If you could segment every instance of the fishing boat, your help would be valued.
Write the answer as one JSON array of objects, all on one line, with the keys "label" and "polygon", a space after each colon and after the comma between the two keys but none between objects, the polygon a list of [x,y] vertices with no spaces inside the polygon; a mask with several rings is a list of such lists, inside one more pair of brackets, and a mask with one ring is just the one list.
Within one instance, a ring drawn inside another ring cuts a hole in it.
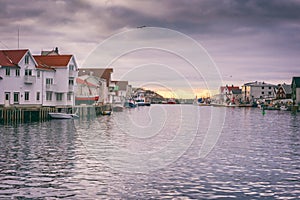
[{"label": "fishing boat", "polygon": [[48,113],[51,118],[54,119],[71,119],[78,118],[80,117],[76,114],[60,113],[56,112],[58,113]]},{"label": "fishing boat", "polygon": [[175,99],[171,98],[169,100],[168,98],[167,104],[176,104],[176,103]]}]

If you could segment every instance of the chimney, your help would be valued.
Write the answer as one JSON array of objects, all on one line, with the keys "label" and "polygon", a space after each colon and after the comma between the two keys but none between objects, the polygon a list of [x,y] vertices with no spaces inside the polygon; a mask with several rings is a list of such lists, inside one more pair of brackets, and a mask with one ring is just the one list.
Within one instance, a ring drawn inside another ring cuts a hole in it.
[{"label": "chimney", "polygon": [[58,47],[55,47],[55,51],[54,49],[55,53],[59,54]]}]

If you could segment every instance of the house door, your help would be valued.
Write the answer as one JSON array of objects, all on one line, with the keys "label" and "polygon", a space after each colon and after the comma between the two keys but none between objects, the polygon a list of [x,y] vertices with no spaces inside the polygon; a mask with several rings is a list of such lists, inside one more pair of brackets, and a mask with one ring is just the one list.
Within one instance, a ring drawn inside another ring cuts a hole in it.
[{"label": "house door", "polygon": [[19,104],[19,92],[14,92],[14,104]]},{"label": "house door", "polygon": [[4,103],[5,107],[11,106],[10,105],[10,92],[5,92],[5,102]]}]

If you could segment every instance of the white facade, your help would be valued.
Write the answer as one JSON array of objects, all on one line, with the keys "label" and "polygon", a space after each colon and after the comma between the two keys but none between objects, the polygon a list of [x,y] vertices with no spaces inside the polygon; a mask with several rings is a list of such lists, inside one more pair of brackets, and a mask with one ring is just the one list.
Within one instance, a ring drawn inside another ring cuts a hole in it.
[{"label": "white facade", "polygon": [[12,53],[6,57],[12,64],[12,57],[23,52],[24,51],[24,55],[18,62],[10,66],[5,66],[5,60],[2,58],[0,65],[0,106],[10,107],[11,106],[27,107],[54,106],[71,106],[75,105],[74,91],[75,89],[75,79],[77,76],[77,66],[74,57],[72,56],[67,66],[58,67],[58,68],[50,66],[48,67],[41,67],[35,58],[28,50],[14,50],[15,55]]},{"label": "white facade", "polygon": [[265,99],[267,98],[272,99],[276,97],[276,90],[277,86],[272,84],[270,84],[263,82],[257,82],[257,81],[255,82],[247,83],[242,86],[242,93],[244,101],[251,101],[259,99]]},{"label": "white facade", "polygon": [[42,97],[41,99],[42,93],[42,72],[36,68],[37,64],[29,50],[27,50],[24,55],[20,60],[15,67],[9,66],[0,66],[0,75],[2,78],[0,81],[0,105],[8,107],[11,106],[42,106]]},{"label": "white facade", "polygon": [[56,70],[52,71],[44,71],[43,91],[43,106],[54,106],[59,107],[70,106],[74,106],[75,104],[76,79],[78,73],[77,70],[77,66],[74,58],[73,55],[67,66],[57,66],[52,67]]}]

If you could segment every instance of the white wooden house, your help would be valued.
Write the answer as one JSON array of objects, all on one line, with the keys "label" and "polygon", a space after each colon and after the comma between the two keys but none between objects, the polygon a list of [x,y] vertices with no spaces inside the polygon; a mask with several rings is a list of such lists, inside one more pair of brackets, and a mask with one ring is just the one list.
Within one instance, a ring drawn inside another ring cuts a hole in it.
[{"label": "white wooden house", "polygon": [[73,55],[50,55],[46,56],[40,55],[34,55],[34,58],[37,62],[39,68],[45,69],[47,68],[52,70],[45,71],[43,78],[43,86],[42,84],[43,92],[43,106],[53,106],[57,107],[74,106],[75,104],[75,95],[76,79],[78,75],[78,68],[75,59]]},{"label": "white wooden house", "polygon": [[0,50],[0,106],[11,107],[9,106],[24,107],[36,107],[47,106],[62,107],[75,105],[74,91],[75,81],[77,74],[77,70],[78,68],[74,56],[70,55],[33,56],[28,48],[21,50]]},{"label": "white wooden house", "polygon": [[42,82],[41,71],[37,67],[37,63],[28,49],[21,50],[0,50],[0,106],[10,107],[11,106],[42,106]]}]

